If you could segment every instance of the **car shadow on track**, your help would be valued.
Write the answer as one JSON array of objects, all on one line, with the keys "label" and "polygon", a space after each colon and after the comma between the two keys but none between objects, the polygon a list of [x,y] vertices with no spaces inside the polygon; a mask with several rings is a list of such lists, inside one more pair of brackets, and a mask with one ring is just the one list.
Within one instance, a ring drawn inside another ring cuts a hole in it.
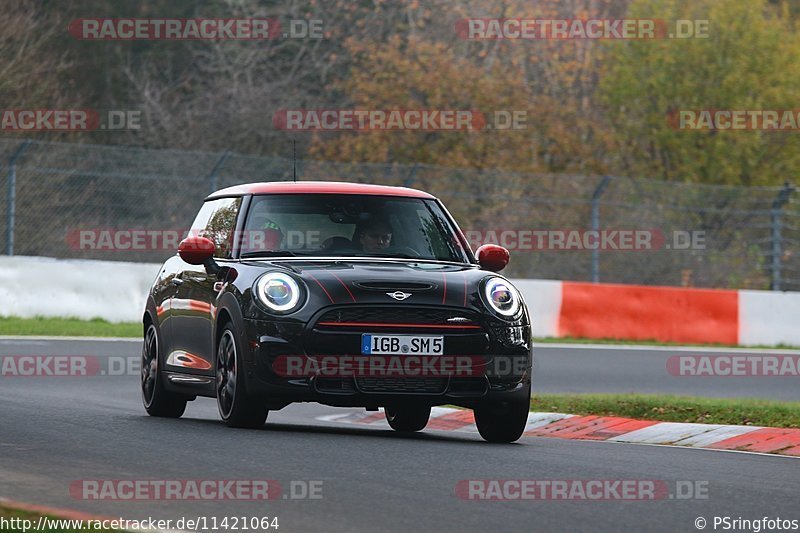
[{"label": "car shadow on track", "polygon": [[[187,429],[195,430],[201,428],[206,431],[219,429],[232,435],[256,435],[261,433],[308,434],[343,436],[349,437],[356,436],[398,440],[432,442],[461,443],[468,444],[491,445],[480,438],[477,434],[461,433],[446,434],[442,432],[426,431],[411,433],[400,433],[388,428],[375,428],[281,423],[273,423],[267,422],[262,428],[254,429],[227,428],[221,421],[198,418],[183,418],[179,420],[157,419],[145,416],[129,416],[129,420],[145,423],[169,424],[172,429],[181,425],[185,425]],[[523,441],[511,444],[524,445]],[[506,444],[501,446],[510,446]]]}]

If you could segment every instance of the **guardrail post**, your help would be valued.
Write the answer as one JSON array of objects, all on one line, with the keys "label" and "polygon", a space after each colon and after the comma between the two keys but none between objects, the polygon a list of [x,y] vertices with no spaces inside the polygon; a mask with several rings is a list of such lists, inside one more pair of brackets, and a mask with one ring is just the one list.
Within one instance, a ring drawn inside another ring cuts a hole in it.
[{"label": "guardrail post", "polygon": [[781,232],[782,226],[782,215],[783,207],[788,201],[790,196],[795,190],[792,185],[786,182],[773,202],[770,213],[771,217],[771,268],[771,278],[770,289],[774,291],[780,291],[782,282],[781,274],[782,238]]},{"label": "guardrail post", "polygon": [[217,181],[219,173],[227,160],[231,154],[230,150],[226,150],[222,155],[215,165],[211,172],[209,176],[211,193],[215,192],[218,188]]},{"label": "guardrail post", "polygon": [[403,187],[412,187],[414,179],[416,175],[419,164],[415,162],[412,167],[408,174],[404,177],[403,182]]},{"label": "guardrail post", "polygon": [[[599,184],[593,192],[591,203],[591,229],[596,232],[600,230],[599,200],[611,180],[611,176],[604,176]],[[597,284],[600,280],[599,263],[599,249],[596,248],[591,251],[591,268],[592,282]]]},{"label": "guardrail post", "polygon": [[26,140],[17,149],[9,159],[8,166],[7,199],[7,221],[6,236],[7,240],[6,255],[10,256],[14,255],[15,212],[16,194],[16,163],[19,157],[21,157],[31,144],[32,140]]}]

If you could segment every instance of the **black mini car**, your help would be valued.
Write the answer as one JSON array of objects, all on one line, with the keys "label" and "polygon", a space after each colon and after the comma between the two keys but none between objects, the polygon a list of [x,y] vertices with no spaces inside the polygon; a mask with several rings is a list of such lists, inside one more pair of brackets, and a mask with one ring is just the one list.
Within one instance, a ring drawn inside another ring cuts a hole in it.
[{"label": "black mini car", "polygon": [[493,442],[513,442],[523,434],[529,409],[532,365],[531,323],[521,295],[508,280],[497,274],[509,261],[508,251],[497,245],[484,245],[474,254],[452,217],[435,197],[414,189],[372,185],[322,182],[279,182],[239,185],[208,195],[177,255],[165,262],[151,289],[143,317],[144,341],[141,387],[146,411],[152,416],[181,417],[188,402],[199,396],[216,398],[221,418],[232,427],[261,427],[270,410],[278,410],[293,402],[313,402],[342,407],[383,408],[389,425],[397,431],[410,432],[425,428],[434,405],[452,404],[474,410],[476,426],[484,439]]}]

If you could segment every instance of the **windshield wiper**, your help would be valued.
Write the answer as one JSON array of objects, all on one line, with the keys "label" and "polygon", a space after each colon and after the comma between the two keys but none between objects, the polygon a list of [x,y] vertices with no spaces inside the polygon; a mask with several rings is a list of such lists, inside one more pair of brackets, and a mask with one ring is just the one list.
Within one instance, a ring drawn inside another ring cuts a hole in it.
[{"label": "windshield wiper", "polygon": [[373,253],[365,255],[359,255],[359,257],[373,258],[388,259],[414,259],[431,260],[436,258],[427,258],[420,255],[415,255],[407,253],[400,252],[396,253],[383,254]]},{"label": "windshield wiper", "polygon": [[288,250],[263,250],[261,251],[254,251],[242,253],[240,257],[243,258],[266,257],[295,257],[299,254]]}]

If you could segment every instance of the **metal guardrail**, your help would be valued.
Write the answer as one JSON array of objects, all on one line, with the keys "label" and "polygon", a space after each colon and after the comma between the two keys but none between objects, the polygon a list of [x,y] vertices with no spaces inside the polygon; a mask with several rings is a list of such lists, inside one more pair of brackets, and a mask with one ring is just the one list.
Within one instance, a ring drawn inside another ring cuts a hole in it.
[{"label": "metal guardrail", "polygon": [[[800,290],[800,210],[794,186],[787,182],[783,187],[747,187],[719,186],[604,176],[550,175],[398,164],[359,164],[304,160],[297,161],[298,179],[365,182],[407,186],[428,190],[442,199],[467,233],[512,246],[512,261],[506,272],[515,277],[703,287]],[[75,237],[77,231],[144,229],[157,231],[188,228],[203,198],[213,190],[239,183],[257,181],[283,181],[292,179],[292,162],[289,158],[244,156],[231,151],[216,153],[0,139],[0,184],[7,192],[0,214],[6,225],[0,244],[7,255],[38,255],[55,257],[158,262],[175,252],[166,248],[129,250],[82,247]],[[591,232],[612,233],[621,229],[646,232],[658,242],[656,247],[619,250],[613,247],[559,246],[554,237],[583,240]],[[545,235],[544,245],[536,245],[536,232]]]}]

